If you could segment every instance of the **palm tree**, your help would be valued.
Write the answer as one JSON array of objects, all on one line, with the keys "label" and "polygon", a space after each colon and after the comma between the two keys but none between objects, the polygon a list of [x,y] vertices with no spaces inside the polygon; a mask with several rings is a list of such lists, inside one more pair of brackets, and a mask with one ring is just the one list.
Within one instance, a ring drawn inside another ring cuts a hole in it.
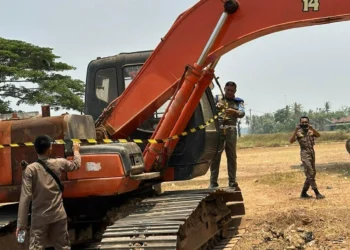
[{"label": "palm tree", "polygon": [[293,104],[293,111],[295,116],[298,117],[301,115],[302,111],[302,105],[295,102]]},{"label": "palm tree", "polygon": [[300,116],[301,118],[302,112],[302,105],[297,103],[298,102],[294,102],[292,107],[292,111],[293,113],[292,118],[294,115],[294,121],[297,121],[295,122],[299,121]]},{"label": "palm tree", "polygon": [[325,104],[325,112],[328,113],[330,111],[331,107],[331,105],[329,101],[326,101]]}]

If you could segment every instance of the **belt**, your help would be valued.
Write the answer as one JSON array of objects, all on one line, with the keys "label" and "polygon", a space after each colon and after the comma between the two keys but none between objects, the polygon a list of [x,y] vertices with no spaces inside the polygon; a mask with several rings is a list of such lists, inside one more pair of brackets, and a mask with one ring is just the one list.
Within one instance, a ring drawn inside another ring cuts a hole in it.
[{"label": "belt", "polygon": [[220,129],[230,129],[237,128],[237,126],[235,125],[220,125]]}]

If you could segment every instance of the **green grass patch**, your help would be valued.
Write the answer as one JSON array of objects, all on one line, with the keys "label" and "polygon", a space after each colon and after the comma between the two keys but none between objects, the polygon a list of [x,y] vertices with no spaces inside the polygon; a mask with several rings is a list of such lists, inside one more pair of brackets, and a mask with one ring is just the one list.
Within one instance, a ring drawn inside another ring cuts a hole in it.
[{"label": "green grass patch", "polygon": [[[244,135],[238,139],[237,146],[239,148],[265,147],[278,147],[283,146],[290,145],[289,140],[293,132],[289,133],[264,134]],[[339,141],[345,141],[350,137],[350,133],[343,131],[320,131],[321,137],[317,138],[316,143],[334,142]]]}]

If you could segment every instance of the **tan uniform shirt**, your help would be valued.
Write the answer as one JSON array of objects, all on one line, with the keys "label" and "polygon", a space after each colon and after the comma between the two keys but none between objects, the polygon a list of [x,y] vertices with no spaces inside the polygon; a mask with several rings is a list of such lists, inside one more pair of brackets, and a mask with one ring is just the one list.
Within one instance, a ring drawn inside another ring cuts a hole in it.
[{"label": "tan uniform shirt", "polygon": [[312,131],[310,130],[309,129],[306,133],[303,129],[298,129],[296,135],[302,153],[314,153],[315,137]]},{"label": "tan uniform shirt", "polygon": [[[20,228],[25,228],[27,225],[30,202],[32,202],[31,224],[37,226],[52,223],[66,218],[67,216],[63,205],[62,194],[56,182],[48,172],[38,163],[34,162],[26,167],[23,172],[21,193],[19,205],[17,227]],[[79,169],[81,164],[81,157],[79,153],[75,151],[73,161],[62,158],[54,159],[50,159],[47,157],[39,156],[38,158],[44,162],[60,179],[62,170],[67,172]]]},{"label": "tan uniform shirt", "polygon": [[235,109],[239,111],[239,115],[240,116],[236,117],[232,115],[225,114],[221,114],[219,117],[219,121],[220,125],[224,125],[235,126],[237,123],[237,119],[239,118],[243,118],[245,115],[244,104],[243,100],[239,98],[234,98],[236,99],[228,99],[224,100],[222,99],[218,101],[220,103],[226,105],[225,102],[226,101],[228,105],[228,109],[229,108]]}]

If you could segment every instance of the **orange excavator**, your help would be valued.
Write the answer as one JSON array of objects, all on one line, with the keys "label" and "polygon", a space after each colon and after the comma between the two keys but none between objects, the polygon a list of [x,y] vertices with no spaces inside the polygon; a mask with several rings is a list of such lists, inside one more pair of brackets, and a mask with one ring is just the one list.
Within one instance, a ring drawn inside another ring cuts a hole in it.
[{"label": "orange excavator", "polygon": [[[168,181],[188,180],[206,174],[214,157],[223,148],[219,143],[218,121],[214,119],[217,112],[210,86],[214,78],[214,70],[221,56],[239,46],[262,36],[288,29],[350,20],[350,0],[273,0],[267,1],[245,0],[201,0],[178,17],[154,51],[126,53],[93,61],[88,65],[85,100],[85,115],[64,115],[51,118],[45,108],[41,118],[4,121],[0,123],[0,202],[7,204],[0,207],[0,240],[10,234],[15,226],[17,204],[20,194],[22,159],[29,163],[36,160],[35,150],[29,144],[38,134],[47,134],[54,138],[53,152],[56,157],[71,157],[71,145],[74,138],[84,143],[81,148],[82,166],[80,170],[66,174],[61,178],[66,190],[63,195],[73,241],[79,243],[98,239],[98,243],[78,248],[88,249],[212,249],[220,238],[228,236],[228,228],[238,225],[245,212],[240,188],[235,189],[225,188],[162,192],[161,183]],[[110,216],[110,211],[117,211],[117,216]],[[137,200],[131,210],[129,204]]]}]

